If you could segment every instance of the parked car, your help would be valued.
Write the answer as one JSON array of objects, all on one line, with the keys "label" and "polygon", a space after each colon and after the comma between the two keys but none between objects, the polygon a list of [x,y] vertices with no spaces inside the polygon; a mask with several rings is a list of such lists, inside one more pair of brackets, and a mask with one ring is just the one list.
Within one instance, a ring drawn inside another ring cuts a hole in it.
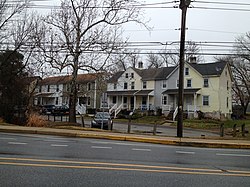
[{"label": "parked car", "polygon": [[53,116],[54,115],[68,115],[69,113],[69,108],[66,106],[57,106],[53,108],[51,112]]},{"label": "parked car", "polygon": [[91,128],[102,128],[108,130],[112,130],[113,128],[113,122],[109,113],[107,112],[97,112],[94,117],[94,118],[91,122]]},{"label": "parked car", "polygon": [[42,114],[51,114],[53,109],[55,108],[55,105],[43,105],[41,111]]}]

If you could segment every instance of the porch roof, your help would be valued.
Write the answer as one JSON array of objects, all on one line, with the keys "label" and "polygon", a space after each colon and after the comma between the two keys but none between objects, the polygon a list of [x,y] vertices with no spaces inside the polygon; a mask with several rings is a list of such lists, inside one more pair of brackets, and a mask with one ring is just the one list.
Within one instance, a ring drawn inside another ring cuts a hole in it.
[{"label": "porch roof", "polygon": [[[193,94],[199,91],[201,88],[197,88],[193,89],[184,89],[184,94]],[[165,91],[161,94],[178,94],[178,89],[169,89]]]},{"label": "porch roof", "polygon": [[129,90],[127,91],[107,91],[107,95],[115,96],[118,95],[132,96],[139,90]]},{"label": "porch roof", "polygon": [[140,96],[150,95],[150,93],[154,90],[141,90],[137,92],[133,95]]}]

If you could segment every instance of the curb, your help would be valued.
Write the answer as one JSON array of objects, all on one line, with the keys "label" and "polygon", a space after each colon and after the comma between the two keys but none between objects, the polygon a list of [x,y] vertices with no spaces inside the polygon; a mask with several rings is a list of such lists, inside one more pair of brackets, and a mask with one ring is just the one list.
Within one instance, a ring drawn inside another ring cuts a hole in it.
[{"label": "curb", "polygon": [[93,131],[91,132],[71,130],[65,130],[63,131],[59,129],[54,129],[54,131],[50,131],[52,129],[38,128],[33,127],[33,128],[20,129],[14,128],[0,128],[0,132],[14,133],[37,134],[48,135],[65,136],[69,137],[86,138],[105,139],[109,140],[126,141],[137,142],[146,143],[150,143],[166,145],[185,146],[197,147],[212,148],[222,148],[245,149],[250,149],[250,141],[248,145],[248,143],[242,143],[234,142],[236,143],[228,142],[215,142],[203,142],[198,140],[183,138],[171,138],[171,139],[160,137],[161,138],[151,137],[145,137],[136,135],[120,134],[111,134],[103,132],[101,133],[97,133]]}]

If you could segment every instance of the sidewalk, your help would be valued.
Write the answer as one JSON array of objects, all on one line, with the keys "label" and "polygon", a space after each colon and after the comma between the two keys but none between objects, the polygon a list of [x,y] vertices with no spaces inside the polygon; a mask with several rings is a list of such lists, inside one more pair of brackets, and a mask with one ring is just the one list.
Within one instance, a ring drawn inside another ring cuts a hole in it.
[{"label": "sidewalk", "polygon": [[161,136],[145,135],[118,133],[111,132],[99,130],[100,131],[86,130],[79,130],[61,129],[55,128],[33,127],[29,127],[9,125],[0,125],[0,132],[15,133],[38,134],[48,135],[65,136],[71,137],[88,138],[108,139],[110,140],[131,141],[136,142],[153,143],[169,145],[192,146],[196,147],[219,148],[235,148],[250,149],[250,141],[244,140],[226,140],[218,137],[213,139],[199,138],[189,138],[183,137],[185,138],[169,137]]}]

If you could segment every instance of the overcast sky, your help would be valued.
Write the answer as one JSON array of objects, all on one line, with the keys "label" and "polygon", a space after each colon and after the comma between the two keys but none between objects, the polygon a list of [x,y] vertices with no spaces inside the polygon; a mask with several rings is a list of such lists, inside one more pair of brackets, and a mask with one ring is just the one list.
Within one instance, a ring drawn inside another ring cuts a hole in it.
[{"label": "overcast sky", "polygon": [[[187,14],[187,23],[186,40],[195,41],[200,47],[203,54],[212,53],[216,53],[221,54],[230,52],[230,44],[225,44],[228,46],[217,46],[207,47],[204,43],[212,44],[209,42],[231,42],[235,41],[235,38],[246,33],[246,32],[250,31],[250,0],[215,0],[211,1],[205,0],[201,0],[192,2]],[[175,3],[169,0],[144,0],[144,4],[150,4],[142,9],[145,11],[145,20],[149,20],[151,21],[147,24],[154,29],[150,32],[146,30],[146,29],[134,24],[128,24],[124,26],[124,38],[129,36],[129,41],[136,42],[158,42],[169,44],[167,48],[171,48],[175,44],[170,42],[180,41],[180,32],[179,30],[181,21],[181,10],[174,7],[179,5],[179,2]],[[33,2],[39,5],[43,4],[48,5],[58,5],[60,1],[56,0],[48,0],[43,2],[41,1]],[[204,61],[212,61],[212,56],[204,55]],[[163,46],[158,46],[153,48],[163,48]],[[149,5],[151,4],[156,4],[158,3],[163,3],[158,5]],[[145,49],[150,47],[142,47]],[[152,49],[152,52],[157,52]]]}]

